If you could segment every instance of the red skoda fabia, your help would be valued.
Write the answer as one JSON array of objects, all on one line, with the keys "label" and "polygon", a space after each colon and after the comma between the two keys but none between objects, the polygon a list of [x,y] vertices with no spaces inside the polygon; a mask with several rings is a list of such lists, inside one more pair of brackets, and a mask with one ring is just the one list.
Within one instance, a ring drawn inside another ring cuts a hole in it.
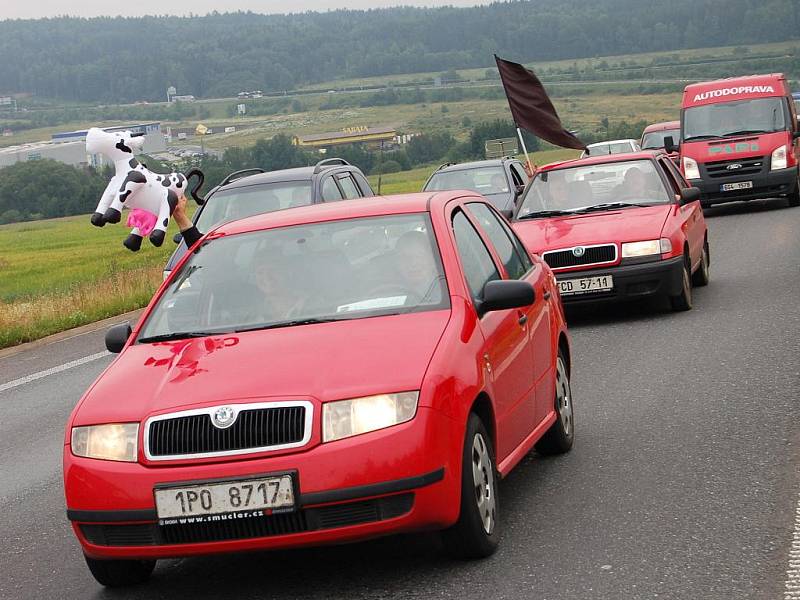
[{"label": "red skoda fabia", "polygon": [[566,452],[574,441],[569,342],[556,282],[548,265],[531,255],[491,205],[474,194],[453,191],[336,203],[259,216],[221,226],[199,241],[163,284],[135,329],[121,325],[109,330],[105,343],[119,356],[88,390],[73,412],[66,429],[64,471],[67,512],[91,570],[100,583],[111,586],[134,584],[149,577],[157,558],[346,542],[406,531],[442,530],[446,546],[462,557],[485,557],[495,550],[499,535],[497,484],[534,446],[542,453]]}]

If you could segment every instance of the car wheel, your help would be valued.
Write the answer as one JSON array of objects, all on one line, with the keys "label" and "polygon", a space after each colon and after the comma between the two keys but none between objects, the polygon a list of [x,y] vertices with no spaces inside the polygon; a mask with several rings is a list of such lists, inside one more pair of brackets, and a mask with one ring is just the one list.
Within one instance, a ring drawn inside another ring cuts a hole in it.
[{"label": "car wheel", "polygon": [[470,559],[489,557],[496,550],[499,536],[498,527],[498,512],[497,475],[491,439],[483,423],[478,416],[473,413],[469,417],[462,456],[462,467],[460,503],[461,508],[459,518],[455,525],[443,532],[443,541],[448,553],[457,558]]},{"label": "car wheel", "polygon": [[574,417],[572,397],[568,371],[562,354],[559,350],[556,367],[556,378],[555,401],[556,420],[535,446],[538,453],[545,455],[552,455],[566,453],[572,448],[574,437]]},{"label": "car wheel", "polygon": [[692,285],[699,287],[708,285],[710,276],[709,275],[709,271],[710,259],[708,243],[706,239],[704,242],[701,258],[701,262],[697,270],[692,276]]},{"label": "car wheel", "polygon": [[680,293],[675,296],[670,296],[670,300],[671,308],[676,311],[686,311],[692,309],[692,298],[691,279],[690,264],[688,255],[684,255],[684,262],[682,276],[682,288]]},{"label": "car wheel", "polygon": [[87,564],[94,578],[101,584],[107,587],[121,587],[130,586],[145,582],[150,576],[156,565],[156,560],[100,560],[84,555]]}]

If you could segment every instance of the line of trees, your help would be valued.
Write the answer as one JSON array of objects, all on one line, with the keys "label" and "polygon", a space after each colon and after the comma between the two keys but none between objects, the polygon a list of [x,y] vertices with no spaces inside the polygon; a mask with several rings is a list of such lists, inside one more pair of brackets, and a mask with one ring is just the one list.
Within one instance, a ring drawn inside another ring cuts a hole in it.
[{"label": "line of trees", "polygon": [[[51,160],[36,160],[19,163],[0,169],[0,224],[91,213],[113,173],[110,169],[78,168]],[[329,155],[340,157],[357,166],[366,174],[391,173],[439,162],[459,162],[484,159],[485,140],[516,137],[516,129],[512,122],[498,119],[490,122],[464,123],[471,128],[468,137],[461,141],[445,130],[415,136],[402,148],[381,152],[358,145],[339,146],[329,151]],[[195,165],[204,171],[206,183],[202,192],[206,192],[231,172],[246,168],[259,167],[267,171],[312,165],[320,159],[318,152],[293,145],[290,136],[281,134],[269,139],[260,139],[253,146],[228,148],[220,158],[209,155],[194,158],[179,167],[145,157],[143,161],[152,171],[165,173],[175,168],[187,169]],[[639,138],[646,121],[630,123],[623,121],[613,123],[603,120],[598,125],[598,132],[581,136],[586,143],[613,138]],[[542,148],[540,141],[533,135],[523,131],[528,150],[532,152]]]},{"label": "line of trees", "polygon": [[79,101],[126,102],[163,99],[168,85],[176,85],[181,93],[204,97],[228,96],[244,89],[285,90],[304,84],[340,78],[442,71],[461,68],[491,66],[493,52],[525,61],[579,58],[726,45],[739,45],[796,39],[800,28],[800,11],[796,0],[671,0],[667,2],[632,0],[514,0],[475,7],[399,8],[363,11],[342,10],[288,15],[262,15],[250,13],[212,14],[204,17],[72,18],[0,21],[0,93],[31,92],[38,96]]}]

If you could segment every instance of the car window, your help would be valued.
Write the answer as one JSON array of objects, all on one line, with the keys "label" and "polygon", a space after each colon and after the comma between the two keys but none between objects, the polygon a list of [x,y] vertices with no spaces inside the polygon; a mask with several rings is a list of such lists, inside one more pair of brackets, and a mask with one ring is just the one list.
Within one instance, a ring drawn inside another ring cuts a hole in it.
[{"label": "car window", "polygon": [[514,177],[516,185],[527,185],[529,180],[527,174],[524,169],[521,165],[512,163],[510,166],[511,168],[512,174]]},{"label": "car window", "polygon": [[503,263],[510,279],[521,279],[533,265],[523,247],[516,246],[503,223],[491,209],[482,203],[467,203],[468,209],[486,233],[497,253]]},{"label": "car window", "polygon": [[357,172],[351,172],[352,175],[357,183],[360,190],[362,196],[366,197],[373,196],[374,193],[367,179]]},{"label": "car window", "polygon": [[324,201],[335,201],[343,199],[341,191],[332,176],[328,176],[323,180],[321,192],[321,196]]},{"label": "car window", "polygon": [[427,213],[409,214],[347,219],[275,228],[225,236],[208,241],[193,253],[171,281],[145,323],[140,338],[195,332],[231,332],[280,326],[311,320],[346,320],[400,313],[430,311],[449,307],[449,295],[436,239]]},{"label": "car window", "polygon": [[362,197],[355,183],[352,178],[349,174],[342,175],[337,176],[338,182],[344,194],[346,199],[352,199]]},{"label": "car window", "polygon": [[670,170],[666,165],[666,162],[671,162],[663,159],[659,159],[658,161],[660,165],[665,172],[665,175],[674,194],[680,194],[681,186],[679,180],[675,178],[674,174]]},{"label": "car window", "polygon": [[437,172],[431,178],[423,191],[434,191],[463,189],[470,190],[486,195],[505,193],[509,192],[509,183],[504,168],[500,166],[480,167]]},{"label": "car window", "polygon": [[678,184],[678,186],[681,190],[692,186],[688,183],[672,161],[668,159],[664,159],[663,162],[667,171],[672,174]]},{"label": "car window", "polygon": [[653,205],[670,203],[672,200],[654,162],[648,159],[642,159],[572,167],[540,172],[527,189],[517,218],[543,211],[569,211],[607,203],[618,202]]},{"label": "car window", "polygon": [[487,282],[500,279],[499,272],[490,254],[479,235],[462,211],[458,211],[453,217],[452,224],[461,261],[470,292],[474,300],[482,299],[483,289]]},{"label": "car window", "polygon": [[227,190],[220,190],[209,197],[197,219],[196,226],[201,231],[206,232],[221,223],[255,215],[312,203],[311,181],[291,181],[241,187]]},{"label": "car window", "polygon": [[642,140],[642,149],[660,149],[665,147],[665,138],[669,136],[673,137],[673,142],[677,144],[680,137],[680,129],[671,129],[667,130],[657,131],[645,133]]}]

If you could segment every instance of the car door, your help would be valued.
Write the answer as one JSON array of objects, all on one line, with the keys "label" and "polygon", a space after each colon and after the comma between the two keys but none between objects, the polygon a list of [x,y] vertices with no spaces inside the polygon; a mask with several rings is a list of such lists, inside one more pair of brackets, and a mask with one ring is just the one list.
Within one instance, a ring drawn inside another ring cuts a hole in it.
[{"label": "car door", "polygon": [[[479,323],[484,338],[483,357],[492,384],[498,431],[497,439],[498,461],[502,460],[523,441],[533,428],[535,394],[531,369],[532,358],[530,348],[527,320],[524,311],[511,309],[486,313],[480,318]],[[487,243],[460,205],[449,216],[464,277],[473,301],[473,306],[482,299],[483,288],[487,282],[501,278],[501,272],[493,250],[489,250]]]},{"label": "car door", "polygon": [[534,263],[521,241],[501,217],[493,209],[481,202],[467,202],[466,207],[494,248],[503,267],[505,278],[529,281],[535,291],[536,299],[532,305],[517,311],[527,319],[528,341],[530,345],[531,362],[530,366],[535,388],[532,418],[532,422],[534,426],[547,416],[552,407],[555,367],[551,329],[550,294],[547,287],[547,274],[540,264]]},{"label": "car door", "polygon": [[[692,267],[695,268],[700,260],[705,236],[705,225],[700,201],[696,200],[680,207],[679,211],[682,221],[682,228],[685,233],[689,246]],[[671,191],[679,197],[682,189],[688,189],[689,185],[670,160],[666,158],[660,158],[658,162],[666,174],[671,186]]]}]

